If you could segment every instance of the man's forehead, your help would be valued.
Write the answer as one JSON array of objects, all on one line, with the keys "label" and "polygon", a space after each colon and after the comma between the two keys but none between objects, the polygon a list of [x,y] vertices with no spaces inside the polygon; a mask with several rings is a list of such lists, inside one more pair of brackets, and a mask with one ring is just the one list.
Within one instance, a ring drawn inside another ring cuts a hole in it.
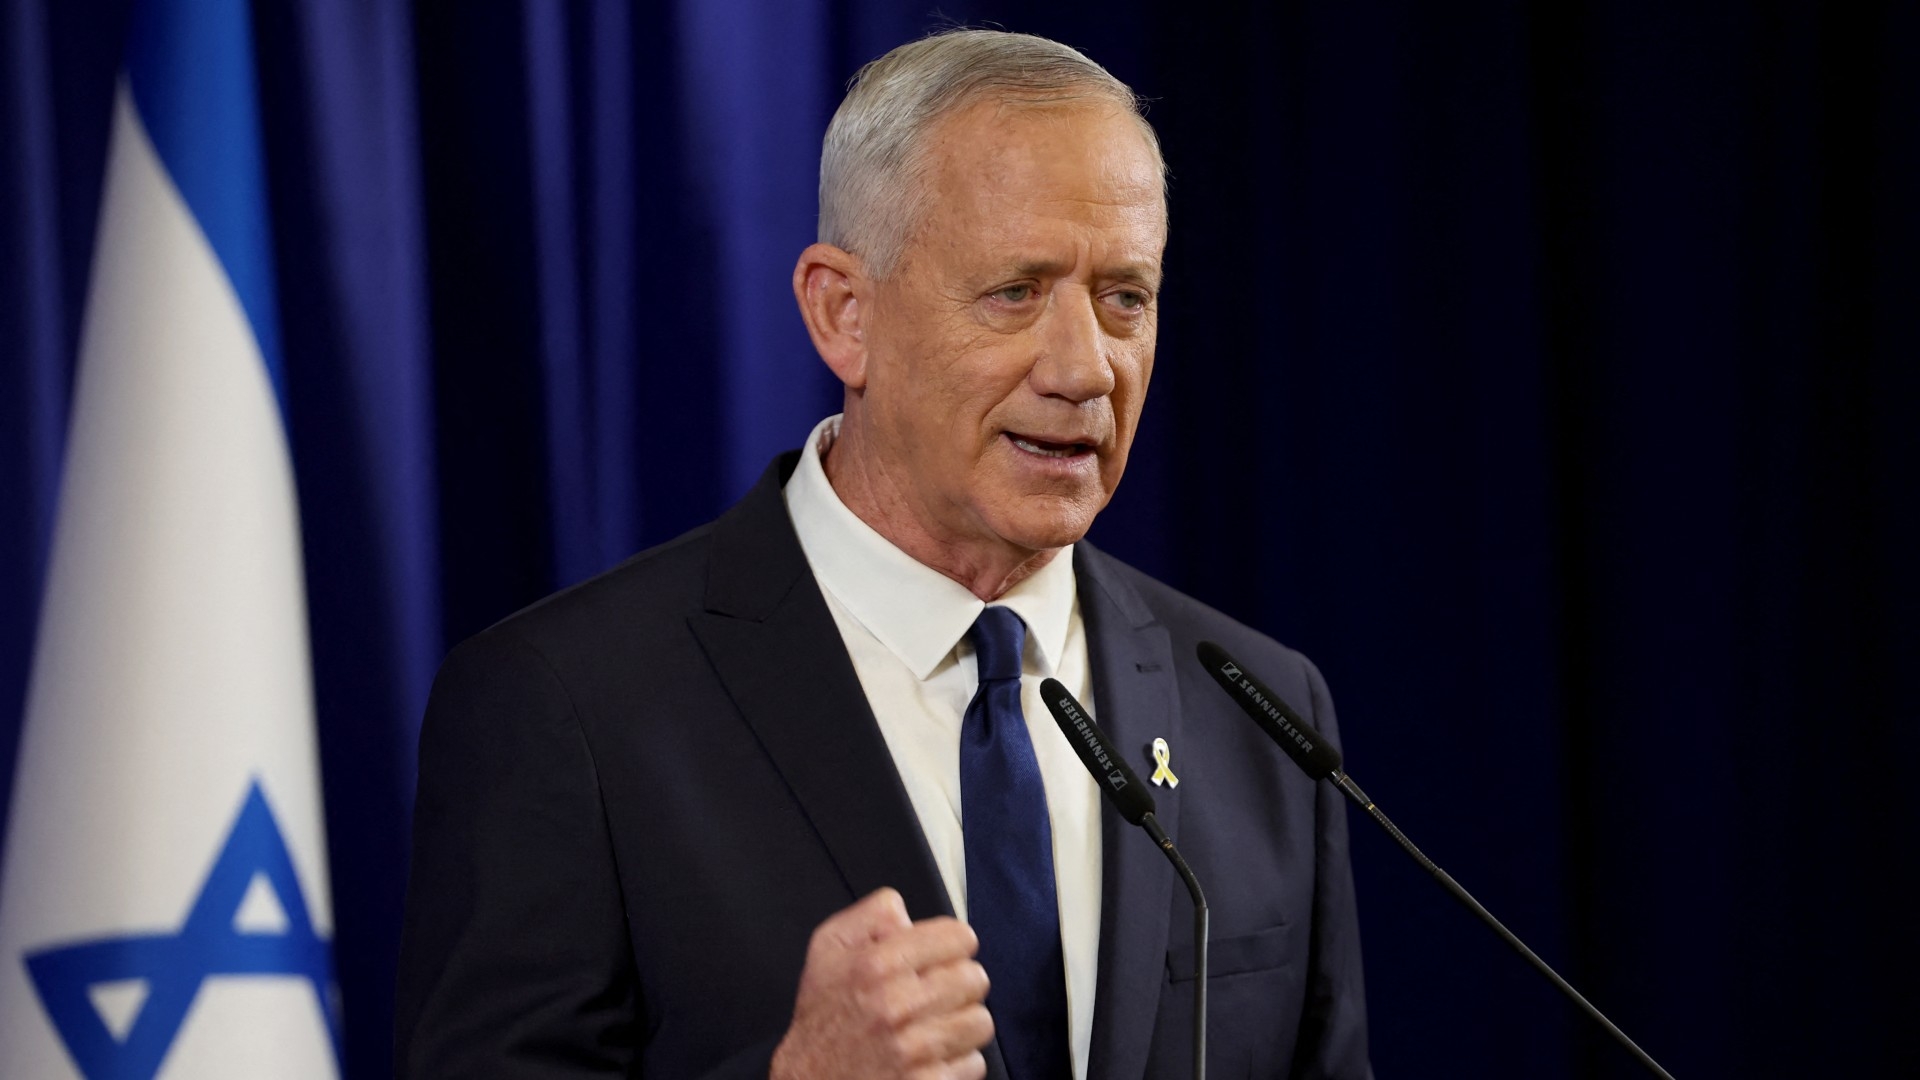
[{"label": "man's forehead", "polygon": [[929,237],[955,254],[973,254],[984,264],[981,272],[1011,272],[1018,276],[1057,277],[1085,270],[1103,278],[1128,281],[1158,287],[1167,232],[1165,208],[1157,190],[1146,189],[1130,200],[1075,199],[1037,192],[960,192],[946,210],[928,215],[928,224],[947,235]]},{"label": "man's forehead", "polygon": [[963,166],[971,164],[992,172],[1005,171],[1048,151],[1056,153],[1070,147],[1087,156],[1089,165],[1097,158],[1144,163],[1157,186],[1162,172],[1157,146],[1143,119],[1114,102],[1097,99],[1027,100],[1016,98],[982,101],[954,110],[935,124],[928,140],[929,156]]},{"label": "man's forehead", "polygon": [[1021,277],[1054,278],[1084,273],[1105,280],[1132,282],[1158,289],[1166,236],[1165,211],[1155,192],[1134,203],[1112,203],[1006,194],[991,198],[981,191],[962,192],[924,218],[926,227],[916,239],[929,245],[936,259],[975,278]]},{"label": "man's forehead", "polygon": [[1111,106],[1082,104],[1041,110],[1024,109],[1013,112],[988,107],[955,117],[930,148],[925,171],[930,197],[957,207],[992,214],[1082,206],[1093,214],[1132,219],[1147,210],[1164,219],[1164,188],[1159,160],[1135,118]]}]

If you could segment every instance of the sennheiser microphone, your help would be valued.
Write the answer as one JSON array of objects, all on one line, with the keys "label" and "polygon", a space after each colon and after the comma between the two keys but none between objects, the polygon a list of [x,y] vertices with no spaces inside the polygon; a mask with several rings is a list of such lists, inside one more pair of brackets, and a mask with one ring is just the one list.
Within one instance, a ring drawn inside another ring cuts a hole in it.
[{"label": "sennheiser microphone", "polygon": [[1111,741],[1058,679],[1044,679],[1040,688],[1044,702],[1067,740],[1120,814],[1129,823],[1142,827],[1161,849],[1188,889],[1194,906],[1194,946],[1197,959],[1194,996],[1193,1075],[1196,1080],[1205,1078],[1209,915],[1204,895],[1194,874],[1156,819],[1154,799],[1121,757],[1112,751]]},{"label": "sennheiser microphone", "polygon": [[1316,730],[1216,644],[1202,641],[1196,650],[1201,663],[1235,702],[1291,757],[1315,780],[1329,778],[1364,810],[1454,897],[1464,904],[1652,1072],[1665,1080],[1673,1080],[1672,1076],[1454,880],[1419,850],[1341,768],[1341,756]]}]

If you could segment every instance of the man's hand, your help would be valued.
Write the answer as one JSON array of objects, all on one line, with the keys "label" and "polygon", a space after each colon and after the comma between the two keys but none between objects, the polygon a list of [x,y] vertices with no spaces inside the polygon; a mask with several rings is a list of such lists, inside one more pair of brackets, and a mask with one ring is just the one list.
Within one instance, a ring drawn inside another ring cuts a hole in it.
[{"label": "man's hand", "polygon": [[974,959],[978,938],[967,925],[947,916],[911,923],[899,893],[883,888],[829,917],[813,932],[799,986],[793,1022],[772,1058],[771,1080],[979,1080],[986,1071],[981,1049],[993,1037],[992,1021],[983,1003],[989,985],[985,971]]}]

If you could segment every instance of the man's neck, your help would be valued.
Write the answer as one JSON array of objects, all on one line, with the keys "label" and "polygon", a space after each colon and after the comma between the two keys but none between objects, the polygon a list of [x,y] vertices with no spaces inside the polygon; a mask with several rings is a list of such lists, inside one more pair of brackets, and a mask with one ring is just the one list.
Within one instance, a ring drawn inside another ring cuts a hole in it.
[{"label": "man's neck", "polygon": [[830,484],[845,507],[873,530],[916,561],[956,581],[981,600],[990,603],[1051,562],[1061,549],[1030,550],[1002,541],[957,543],[937,538],[913,512],[915,493],[896,481],[899,474],[874,465],[871,456],[862,452],[856,433],[845,428],[823,452],[822,466]]}]

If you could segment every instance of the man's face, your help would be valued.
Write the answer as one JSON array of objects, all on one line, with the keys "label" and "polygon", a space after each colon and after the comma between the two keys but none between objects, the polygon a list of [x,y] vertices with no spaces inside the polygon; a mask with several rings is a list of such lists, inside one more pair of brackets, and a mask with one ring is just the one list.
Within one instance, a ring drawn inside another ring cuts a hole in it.
[{"label": "man's face", "polygon": [[950,116],[929,132],[926,209],[893,274],[877,285],[866,321],[866,380],[858,404],[878,461],[901,473],[890,487],[914,505],[905,508],[933,540],[950,546],[1005,545],[1034,552],[1080,540],[1121,479],[1151,373],[1166,222],[1160,170],[1136,120],[1111,105],[1018,106],[984,103]]}]

